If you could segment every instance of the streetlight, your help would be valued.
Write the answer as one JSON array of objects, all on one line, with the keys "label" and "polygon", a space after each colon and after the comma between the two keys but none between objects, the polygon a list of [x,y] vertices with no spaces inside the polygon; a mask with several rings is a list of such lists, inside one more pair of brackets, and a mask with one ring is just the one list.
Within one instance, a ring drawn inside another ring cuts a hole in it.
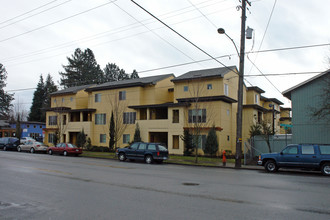
[{"label": "streetlight", "polygon": [[225,34],[232,42],[236,50],[238,57],[240,57],[238,49],[233,39],[227,34],[223,28],[218,28],[218,33],[221,34]]}]

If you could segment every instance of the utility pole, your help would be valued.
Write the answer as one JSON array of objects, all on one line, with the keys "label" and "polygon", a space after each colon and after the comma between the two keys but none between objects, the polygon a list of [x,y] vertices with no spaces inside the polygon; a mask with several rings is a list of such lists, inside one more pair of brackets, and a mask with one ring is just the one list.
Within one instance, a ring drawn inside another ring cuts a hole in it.
[{"label": "utility pole", "polygon": [[242,121],[243,99],[243,88],[244,68],[245,46],[245,37],[246,15],[246,4],[247,2],[250,6],[252,4],[246,0],[242,0],[242,4],[241,8],[242,12],[241,21],[241,30],[240,51],[240,56],[239,61],[240,59],[239,68],[239,75],[238,92],[238,96],[237,117],[237,121],[236,142],[236,153],[235,164],[235,168],[240,168],[241,166],[242,150]]}]

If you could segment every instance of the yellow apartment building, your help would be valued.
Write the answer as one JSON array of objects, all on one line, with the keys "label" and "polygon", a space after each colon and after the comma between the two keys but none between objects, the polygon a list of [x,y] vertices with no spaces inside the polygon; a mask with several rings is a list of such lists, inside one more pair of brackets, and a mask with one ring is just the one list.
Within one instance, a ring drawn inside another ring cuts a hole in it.
[{"label": "yellow apartment building", "polygon": [[[215,126],[219,144],[219,150],[231,150],[235,153],[237,100],[238,80],[237,69],[234,65],[230,67],[207,69],[188,72],[178,77],[171,74],[110,82],[98,85],[88,85],[65,89],[51,94],[51,108],[46,110],[47,119],[45,133],[45,142],[51,146],[57,136],[62,141],[76,143],[78,133],[82,131],[90,138],[93,146],[100,146],[107,147],[109,143],[110,116],[114,115],[118,131],[117,147],[125,147],[133,140],[136,124],[139,124],[142,141],[147,142],[161,142],[167,145],[170,154],[184,154],[184,144],[181,137],[186,129],[198,140],[199,154],[203,154],[203,150],[209,130]],[[267,119],[275,113],[275,119],[279,121],[279,115],[281,102],[275,99],[268,99],[260,95],[265,92],[257,87],[244,87],[243,116],[243,141],[248,140],[250,126],[257,122]],[[274,104],[274,108],[268,104]]]}]

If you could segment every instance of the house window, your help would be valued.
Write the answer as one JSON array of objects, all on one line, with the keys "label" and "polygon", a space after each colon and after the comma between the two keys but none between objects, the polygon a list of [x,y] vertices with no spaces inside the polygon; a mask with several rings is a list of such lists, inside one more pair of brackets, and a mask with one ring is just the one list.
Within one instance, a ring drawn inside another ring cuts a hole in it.
[{"label": "house window", "polygon": [[173,146],[172,144],[173,148],[174,149],[179,149],[179,135],[173,135]]},{"label": "house window", "polygon": [[73,97],[70,97],[70,102],[73,102]]},{"label": "house window", "polygon": [[56,99],[54,99],[54,103],[56,103]]},{"label": "house window", "polygon": [[62,120],[63,125],[66,125],[67,120],[67,116],[65,115],[63,115]]},{"label": "house window", "polygon": [[64,103],[64,98],[62,98],[62,103]]},{"label": "house window", "polygon": [[106,114],[95,114],[95,124],[98,125],[105,125],[106,123]]},{"label": "house window", "polygon": [[123,144],[128,144],[130,141],[130,134],[124,134],[123,137]]},{"label": "house window", "polygon": [[48,125],[57,125],[57,116],[49,116]]},{"label": "house window", "polygon": [[101,102],[101,94],[99,93],[97,94],[95,94],[95,103],[100,102]]},{"label": "house window", "polygon": [[119,91],[119,100],[126,100],[126,91]]},{"label": "house window", "polygon": [[172,123],[179,123],[179,110],[173,110],[173,114]]},{"label": "house window", "polygon": [[255,103],[258,104],[259,104],[259,95],[257,94],[255,94]]},{"label": "house window", "polygon": [[230,116],[230,111],[231,110],[227,109],[227,115]]},{"label": "house window", "polygon": [[56,134],[54,133],[49,133],[48,136],[48,143],[52,143],[55,144],[56,140]]},{"label": "house window", "polygon": [[187,92],[188,90],[188,86],[184,86],[184,92]]},{"label": "house window", "polygon": [[106,134],[100,134],[100,143],[106,143]]},{"label": "house window", "polygon": [[224,95],[228,96],[229,95],[229,91],[228,84],[224,84]]},{"label": "house window", "polygon": [[207,87],[208,90],[211,90],[212,88],[212,84],[208,84]]},{"label": "house window", "polygon": [[191,109],[193,110],[189,110],[188,115],[188,122],[191,123],[205,123],[206,121],[206,109]]},{"label": "house window", "polygon": [[201,149],[205,149],[205,147],[207,136],[205,135],[193,135],[193,143],[196,144],[197,144],[198,148]]},{"label": "house window", "polygon": [[31,127],[29,126],[31,125],[27,125],[27,128]]},{"label": "house window", "polygon": [[123,119],[123,124],[135,124],[136,116],[136,112],[124,112]]}]

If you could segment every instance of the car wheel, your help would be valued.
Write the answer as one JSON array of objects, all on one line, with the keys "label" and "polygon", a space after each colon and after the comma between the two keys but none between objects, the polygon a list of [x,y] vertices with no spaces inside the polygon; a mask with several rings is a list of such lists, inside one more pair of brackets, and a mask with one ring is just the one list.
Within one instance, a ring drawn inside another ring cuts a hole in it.
[{"label": "car wheel", "polygon": [[21,147],[18,147],[17,150],[19,152],[21,152]]},{"label": "car wheel", "polygon": [[124,153],[120,153],[118,156],[119,161],[125,161],[126,159],[126,155]]},{"label": "car wheel", "polygon": [[145,163],[150,164],[153,162],[153,157],[150,155],[146,155],[145,158]]},{"label": "car wheel", "polygon": [[30,153],[35,153],[35,149],[33,148],[31,148],[30,151]]},{"label": "car wheel", "polygon": [[48,153],[50,155],[54,154],[53,153],[52,150],[49,150]]},{"label": "car wheel", "polygon": [[3,149],[5,151],[7,151],[7,147],[5,145]]},{"label": "car wheel", "polygon": [[330,176],[330,163],[325,163],[324,165],[323,163],[321,170],[323,175]]},{"label": "car wheel", "polygon": [[64,151],[63,154],[64,156],[68,156],[68,155],[67,151]]},{"label": "car wheel", "polygon": [[265,170],[268,172],[275,172],[279,169],[278,168],[275,161],[271,160],[268,160],[265,164]]}]

